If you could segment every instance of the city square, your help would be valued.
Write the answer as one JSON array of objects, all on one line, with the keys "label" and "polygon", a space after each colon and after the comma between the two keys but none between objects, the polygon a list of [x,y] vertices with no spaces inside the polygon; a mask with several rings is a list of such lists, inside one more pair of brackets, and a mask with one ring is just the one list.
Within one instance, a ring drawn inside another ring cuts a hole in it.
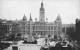
[{"label": "city square", "polygon": [[53,22],[48,22],[48,18],[46,16],[46,10],[44,10],[48,8],[45,8],[45,6],[44,1],[41,1],[40,4],[39,13],[38,13],[39,15],[37,19],[36,17],[34,22],[33,18],[34,18],[31,12],[29,14],[29,21],[28,19],[26,15],[27,14],[23,14],[23,17],[19,20],[15,19],[17,20],[10,20],[4,19],[0,19],[0,46],[1,44],[0,50],[64,50],[62,49],[67,50],[79,50],[80,48],[80,42],[79,38],[80,28],[80,19],[79,19],[76,18],[75,22],[77,23],[73,24],[63,24],[63,20],[61,15],[59,14],[57,14],[57,16]]}]

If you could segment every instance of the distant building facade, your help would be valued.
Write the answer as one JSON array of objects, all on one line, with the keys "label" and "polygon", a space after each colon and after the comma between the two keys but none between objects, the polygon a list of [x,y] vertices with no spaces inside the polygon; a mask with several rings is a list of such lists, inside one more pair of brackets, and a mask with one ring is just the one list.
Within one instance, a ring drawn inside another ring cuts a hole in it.
[{"label": "distant building facade", "polygon": [[55,36],[59,37],[62,32],[62,22],[60,16],[61,15],[58,15],[56,20],[53,22],[49,22],[45,21],[45,10],[43,6],[44,6],[43,3],[42,1],[41,6],[39,14],[41,14],[39,16],[39,20],[38,22],[36,18],[35,21],[36,22],[33,22],[31,14],[30,13],[30,18],[28,22],[27,19],[25,15],[24,15],[22,20],[20,21],[19,22],[20,25],[22,29],[22,31],[21,31],[23,35],[28,34],[26,35],[36,36],[40,35],[44,37],[45,35],[45,37],[49,35],[51,36]]},{"label": "distant building facade", "polygon": [[66,35],[67,30],[69,27],[73,27],[74,30],[75,28],[75,24],[62,24],[62,33],[65,33]]}]

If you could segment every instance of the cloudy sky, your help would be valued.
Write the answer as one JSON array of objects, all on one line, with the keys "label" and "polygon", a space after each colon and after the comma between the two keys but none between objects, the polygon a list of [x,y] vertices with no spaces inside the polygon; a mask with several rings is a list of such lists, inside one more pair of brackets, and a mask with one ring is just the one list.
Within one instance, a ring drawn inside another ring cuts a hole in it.
[{"label": "cloudy sky", "polygon": [[0,17],[1,19],[16,20],[16,19],[19,20],[23,18],[24,14],[26,15],[27,19],[28,20],[29,20],[30,14],[31,13],[33,20],[34,21],[35,21],[35,18],[39,19],[39,11],[41,4],[42,1],[43,1],[45,10],[45,17],[47,17],[49,22],[53,22],[53,21],[57,19],[55,18],[59,15],[57,14],[60,14],[62,21],[62,23],[66,24],[75,23],[75,19],[78,18],[80,18],[79,15],[80,17],[80,0],[5,0],[0,0]]}]

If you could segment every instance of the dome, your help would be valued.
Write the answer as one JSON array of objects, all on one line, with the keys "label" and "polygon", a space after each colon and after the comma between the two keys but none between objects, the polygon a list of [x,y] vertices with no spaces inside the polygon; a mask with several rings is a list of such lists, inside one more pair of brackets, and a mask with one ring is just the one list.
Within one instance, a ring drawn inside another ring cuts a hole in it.
[{"label": "dome", "polygon": [[23,19],[24,21],[27,20],[26,16],[24,14]]},{"label": "dome", "polygon": [[61,18],[59,14],[57,17],[57,21],[61,21]]}]

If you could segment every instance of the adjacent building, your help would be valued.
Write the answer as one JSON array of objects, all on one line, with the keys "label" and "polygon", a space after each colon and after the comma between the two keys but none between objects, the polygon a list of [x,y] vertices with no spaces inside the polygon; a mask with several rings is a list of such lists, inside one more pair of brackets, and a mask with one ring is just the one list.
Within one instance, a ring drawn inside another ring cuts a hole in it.
[{"label": "adjacent building", "polygon": [[75,28],[75,24],[62,24],[62,33],[66,34],[68,33],[66,33],[69,27],[73,27],[74,30]]},{"label": "adjacent building", "polygon": [[76,19],[76,33],[80,33],[80,19]]},{"label": "adjacent building", "polygon": [[0,19],[0,35],[2,36],[10,34],[11,30],[11,26],[12,27],[9,21]]}]

